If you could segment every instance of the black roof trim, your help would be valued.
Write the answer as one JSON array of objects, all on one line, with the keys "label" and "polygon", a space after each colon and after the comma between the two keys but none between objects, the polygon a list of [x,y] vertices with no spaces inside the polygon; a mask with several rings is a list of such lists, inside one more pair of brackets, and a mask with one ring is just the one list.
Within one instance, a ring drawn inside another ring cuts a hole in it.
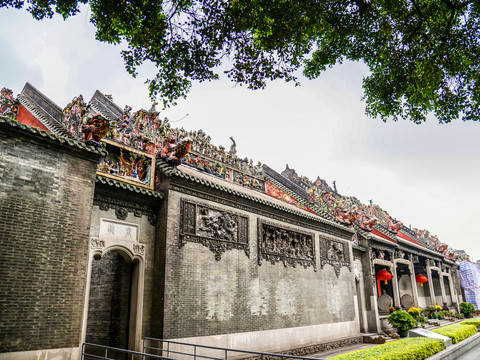
[{"label": "black roof trim", "polygon": [[123,118],[123,110],[110,99],[98,90],[97,89],[93,96],[88,105],[93,107],[96,111],[100,112],[104,116],[110,121],[115,121]]},{"label": "black roof trim", "polygon": [[264,164],[263,169],[266,174],[280,183],[293,191],[298,195],[304,199],[308,201],[308,195],[306,191],[302,188],[274,170]]}]

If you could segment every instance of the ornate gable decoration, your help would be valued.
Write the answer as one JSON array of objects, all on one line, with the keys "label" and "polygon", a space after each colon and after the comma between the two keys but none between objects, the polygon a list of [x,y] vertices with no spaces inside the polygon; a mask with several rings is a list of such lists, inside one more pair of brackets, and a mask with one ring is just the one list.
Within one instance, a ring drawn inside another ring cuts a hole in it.
[{"label": "ornate gable decoration", "polygon": [[198,203],[181,199],[181,204],[180,227],[180,237],[179,248],[183,247],[187,241],[199,243],[208,248],[214,253],[217,261],[221,259],[221,255],[228,250],[233,249],[244,250],[248,258],[250,254],[248,236],[248,218],[225,210],[211,207]]},{"label": "ornate gable decoration", "polygon": [[305,268],[312,266],[316,272],[314,233],[306,233],[278,227],[275,225],[258,219],[258,261],[261,266],[262,259],[268,261],[272,264],[279,262],[283,262],[284,266],[290,266],[295,267],[299,265]]},{"label": "ornate gable decoration", "polygon": [[217,147],[210,142],[211,138],[205,134],[202,130],[188,132],[183,129],[172,129],[171,134],[176,136],[181,142],[188,138],[191,142],[191,150],[181,161],[182,164],[196,169],[207,174],[218,177],[227,181],[232,182],[247,188],[261,192],[265,192],[265,183],[262,165],[259,161],[255,166],[252,160],[247,158],[239,158],[236,154],[236,144],[234,138],[230,137],[232,144],[229,152],[222,146]]},{"label": "ornate gable decoration", "polygon": [[12,90],[3,87],[0,92],[0,116],[4,116],[14,120],[16,120],[18,112],[19,102],[15,99],[14,99]]},{"label": "ornate gable decoration", "polygon": [[346,266],[352,272],[352,267],[350,261],[350,257],[348,244],[344,242],[338,241],[333,240],[320,237],[320,258],[321,268],[328,264],[333,266],[337,277],[339,277],[341,268],[342,266]]}]

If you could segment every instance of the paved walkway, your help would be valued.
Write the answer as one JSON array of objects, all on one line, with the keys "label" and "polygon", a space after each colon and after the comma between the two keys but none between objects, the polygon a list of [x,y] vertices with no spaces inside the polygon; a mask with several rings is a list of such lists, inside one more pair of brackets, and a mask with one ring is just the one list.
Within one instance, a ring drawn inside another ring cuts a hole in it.
[{"label": "paved walkway", "polygon": [[461,356],[456,359],[458,360],[479,360],[480,358],[480,344],[471,349],[467,352]]}]

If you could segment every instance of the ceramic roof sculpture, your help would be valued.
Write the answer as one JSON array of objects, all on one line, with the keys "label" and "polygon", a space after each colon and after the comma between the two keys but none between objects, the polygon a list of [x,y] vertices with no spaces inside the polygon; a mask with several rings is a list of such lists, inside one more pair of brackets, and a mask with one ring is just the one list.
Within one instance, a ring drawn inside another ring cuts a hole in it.
[{"label": "ceramic roof sculpture", "polygon": [[[172,128],[167,118],[161,119],[154,103],[150,110],[141,109],[132,113],[132,108],[128,105],[121,109],[113,100],[112,96],[96,91],[89,103],[85,102],[82,95],[75,97],[63,110],[28,83],[16,100],[11,90],[2,88],[0,99],[0,116],[15,121],[22,105],[32,113],[38,121],[30,124],[64,137],[105,148],[109,154],[101,159],[97,168],[101,175],[109,177],[115,181],[125,181],[134,185],[148,186],[153,191],[154,168],[158,167],[159,171],[173,175],[172,166],[183,165],[231,183],[274,197],[294,206],[357,231],[372,232],[394,239],[398,236],[441,254],[451,261],[463,260],[469,256],[465,252],[453,249],[426,230],[412,229],[392,217],[378,205],[371,202],[367,205],[352,196],[344,196],[338,193],[335,182],[332,187],[324,180],[319,177],[314,181],[299,175],[288,164],[281,174],[259,162],[255,166],[251,159],[237,157],[237,142],[231,137],[232,144],[228,152],[223,146],[212,145],[211,138],[203,130],[187,131],[182,128]],[[160,161],[155,165],[156,157]]]}]

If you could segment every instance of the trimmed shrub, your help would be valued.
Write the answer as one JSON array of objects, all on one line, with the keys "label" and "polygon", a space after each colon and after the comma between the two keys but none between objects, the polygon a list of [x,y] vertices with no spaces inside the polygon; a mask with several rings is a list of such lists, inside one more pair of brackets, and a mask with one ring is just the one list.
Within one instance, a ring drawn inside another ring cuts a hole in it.
[{"label": "trimmed shrub", "polygon": [[354,351],[346,354],[338,355],[330,359],[339,360],[393,360],[423,360],[441,351],[446,348],[445,342],[442,340],[418,337],[414,337],[390,342],[385,344],[366,349]]},{"label": "trimmed shrub", "polygon": [[478,328],[476,329],[480,329],[480,319],[469,319],[471,320],[466,320],[461,322],[460,325],[474,325]]},{"label": "trimmed shrub", "polygon": [[475,312],[475,308],[473,304],[467,302],[463,302],[459,304],[461,313],[463,313],[467,319],[468,318],[471,317],[474,312]]},{"label": "trimmed shrub", "polygon": [[388,318],[388,322],[393,326],[398,328],[399,330],[404,331],[414,328],[417,324],[416,320],[408,313],[406,311],[400,310],[402,311],[396,311],[390,314]]},{"label": "trimmed shrub", "polygon": [[455,325],[451,325],[436,329],[431,331],[451,338],[453,345],[477,333],[477,327],[474,325],[462,325],[459,324]]}]

